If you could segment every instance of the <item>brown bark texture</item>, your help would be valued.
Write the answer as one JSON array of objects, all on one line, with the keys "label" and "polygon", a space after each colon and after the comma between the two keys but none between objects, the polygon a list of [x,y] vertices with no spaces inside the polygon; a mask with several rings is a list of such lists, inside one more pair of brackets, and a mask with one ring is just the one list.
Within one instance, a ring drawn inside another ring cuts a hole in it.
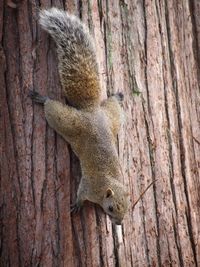
[{"label": "brown bark texture", "polygon": [[[70,0],[36,0],[28,1],[0,0],[0,158],[1,162],[0,177],[0,266],[22,267],[26,266],[65,267],[86,266],[90,267],[107,266],[137,267],[154,266],[200,266],[200,94],[199,90],[200,34],[200,4],[198,0],[138,0]],[[64,102],[62,95],[57,66],[57,56],[54,42],[38,25],[38,9],[55,6],[76,14],[88,25],[95,40],[102,90],[102,99],[109,93],[121,91],[125,94],[124,107],[126,120],[119,134],[119,156],[124,172],[123,183],[129,186],[132,204],[151,181],[156,180],[133,210],[129,210],[122,226],[114,226],[98,206],[88,203],[78,215],[70,215],[70,203],[74,202],[81,174],[78,160],[74,155],[66,142],[47,125],[42,107],[32,103],[31,99],[27,97],[29,90],[37,90],[42,94]]]}]

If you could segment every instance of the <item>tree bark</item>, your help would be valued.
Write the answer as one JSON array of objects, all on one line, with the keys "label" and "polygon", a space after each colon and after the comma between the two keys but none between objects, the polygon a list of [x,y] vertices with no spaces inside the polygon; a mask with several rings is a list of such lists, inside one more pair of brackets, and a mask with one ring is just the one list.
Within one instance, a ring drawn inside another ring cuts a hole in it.
[{"label": "tree bark", "polygon": [[[120,266],[124,267],[161,266],[200,266],[200,129],[199,125],[200,115],[199,67],[200,59],[200,6],[198,0],[167,1],[149,0],[133,1],[129,0],[89,1],[23,1],[1,0],[0,5],[0,146],[1,173],[0,186],[0,266],[57,266],[62,267],[89,266]],[[44,95],[48,95],[63,102],[57,67],[57,56],[54,42],[37,24],[39,8],[46,8],[52,5],[63,8],[77,15],[88,25],[95,40],[102,90],[102,98],[106,98],[106,93],[121,91],[125,94],[124,107],[126,119],[119,135],[119,155],[125,174],[122,180],[128,186],[133,203],[150,182],[156,180],[133,210],[129,210],[122,227],[114,226],[98,206],[88,203],[78,215],[70,215],[70,203],[75,200],[81,173],[78,160],[74,155],[67,143],[47,125],[42,107],[33,104],[28,95],[29,90],[37,90]]]}]

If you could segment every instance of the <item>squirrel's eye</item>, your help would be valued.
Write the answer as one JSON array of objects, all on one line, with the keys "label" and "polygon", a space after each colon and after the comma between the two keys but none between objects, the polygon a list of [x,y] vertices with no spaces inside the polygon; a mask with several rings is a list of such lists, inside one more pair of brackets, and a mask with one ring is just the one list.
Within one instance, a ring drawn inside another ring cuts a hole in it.
[{"label": "squirrel's eye", "polygon": [[110,206],[108,208],[110,212],[113,212],[113,208],[114,207]]}]

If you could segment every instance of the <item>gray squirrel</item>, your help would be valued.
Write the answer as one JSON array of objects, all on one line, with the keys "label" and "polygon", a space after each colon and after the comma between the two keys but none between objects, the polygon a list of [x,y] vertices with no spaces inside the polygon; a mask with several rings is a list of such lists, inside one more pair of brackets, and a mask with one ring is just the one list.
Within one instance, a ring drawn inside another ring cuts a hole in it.
[{"label": "gray squirrel", "polygon": [[77,212],[86,200],[99,204],[110,217],[113,222],[120,225],[128,209],[129,195],[125,187],[120,180],[123,174],[120,165],[116,145],[117,135],[120,128],[123,113],[120,104],[124,95],[119,93],[103,101],[100,100],[101,90],[99,79],[98,69],[93,41],[86,26],[76,17],[56,8],[40,11],[39,22],[43,29],[49,33],[57,44],[57,51],[59,62],[59,72],[62,85],[62,90],[68,101],[69,105],[64,105],[61,103],[40,95],[36,91],[31,91],[30,95],[33,101],[44,105],[45,116],[50,126],[68,142],[69,142],[73,150],[80,160],[82,175],[77,194],[76,202],[72,207],[72,211]]}]

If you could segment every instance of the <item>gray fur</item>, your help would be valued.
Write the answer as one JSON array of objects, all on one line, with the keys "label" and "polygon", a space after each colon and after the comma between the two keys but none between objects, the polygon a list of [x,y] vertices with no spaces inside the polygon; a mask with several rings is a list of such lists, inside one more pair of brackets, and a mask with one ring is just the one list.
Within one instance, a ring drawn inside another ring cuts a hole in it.
[{"label": "gray fur", "polygon": [[59,61],[59,71],[64,93],[70,103],[78,108],[93,105],[100,101],[100,90],[98,70],[94,46],[92,38],[87,27],[75,16],[56,8],[52,8],[47,10],[43,10],[40,12],[39,21],[43,29],[47,31],[53,38],[57,45],[57,49]]},{"label": "gray fur", "polygon": [[[78,47],[79,49],[81,45],[82,52],[88,56],[92,56],[96,60],[94,49],[93,41],[88,31],[88,28],[76,17],[64,11],[60,10],[56,8],[52,8],[48,10],[42,10],[40,13],[40,17],[39,22],[44,29],[52,36],[58,47],[59,51],[58,56],[62,52],[62,56],[66,56],[70,58],[70,60],[77,61],[75,60],[80,60],[79,56],[81,55],[77,54]],[[66,66],[67,68],[67,64],[65,61]]]}]

